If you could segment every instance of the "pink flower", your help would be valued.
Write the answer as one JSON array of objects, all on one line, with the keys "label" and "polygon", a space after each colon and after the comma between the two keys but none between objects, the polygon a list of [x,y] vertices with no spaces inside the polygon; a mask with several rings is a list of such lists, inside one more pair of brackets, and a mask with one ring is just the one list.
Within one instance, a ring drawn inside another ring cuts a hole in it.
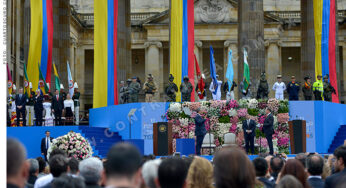
[{"label": "pink flower", "polygon": [[289,120],[289,114],[287,113],[281,113],[277,115],[277,117],[278,123],[283,124],[288,122]]},{"label": "pink flower", "polygon": [[245,117],[248,113],[247,114],[247,109],[246,108],[242,108],[237,111],[239,117]]}]

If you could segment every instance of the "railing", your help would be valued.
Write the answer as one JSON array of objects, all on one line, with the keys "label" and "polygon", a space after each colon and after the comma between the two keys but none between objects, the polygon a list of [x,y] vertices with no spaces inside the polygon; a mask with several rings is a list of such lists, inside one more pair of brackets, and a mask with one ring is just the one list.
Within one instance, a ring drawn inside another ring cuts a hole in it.
[{"label": "railing", "polygon": [[142,21],[147,19],[159,13],[160,12],[149,12],[147,13],[131,13],[131,21]]},{"label": "railing", "polygon": [[[301,12],[299,11],[267,11],[269,12],[265,12],[273,15],[274,15],[281,18],[282,19],[300,19],[301,17]],[[341,18],[345,18],[346,16],[346,10],[339,10],[338,13],[338,17]]]}]

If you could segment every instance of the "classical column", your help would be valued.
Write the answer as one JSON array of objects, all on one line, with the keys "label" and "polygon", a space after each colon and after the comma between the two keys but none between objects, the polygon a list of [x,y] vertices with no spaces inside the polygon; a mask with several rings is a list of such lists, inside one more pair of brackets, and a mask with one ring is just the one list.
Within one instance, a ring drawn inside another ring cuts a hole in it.
[{"label": "classical column", "polygon": [[282,74],[281,71],[282,73],[281,53],[281,49],[280,49],[282,42],[273,40],[274,41],[267,41],[266,40],[265,45],[267,48],[267,53],[266,72],[267,79],[269,86],[270,91],[269,94],[269,98],[274,98],[275,94],[273,90],[272,92],[272,87],[274,83],[275,83],[277,79],[276,79],[278,74]]},{"label": "classical column", "polygon": [[15,70],[12,68],[11,57],[11,33],[12,27],[11,23],[12,17],[12,9],[11,4],[12,6],[12,1],[6,1],[7,3],[6,7],[7,9],[7,21],[6,19],[7,28],[6,35],[7,33],[6,40],[6,50],[7,52],[6,57],[8,65],[11,70]]},{"label": "classical column", "polygon": [[203,73],[203,51],[202,47],[203,45],[202,41],[198,40],[196,40],[194,46],[194,52],[196,56],[196,58],[198,62],[201,72]]},{"label": "classical column", "polygon": [[[237,41],[235,40],[226,40],[224,43],[225,50],[224,51],[224,61],[224,80],[226,83],[226,73],[228,65],[229,58],[228,55],[229,51],[232,50],[232,60],[234,75],[233,81],[237,83],[237,85],[239,85],[238,74],[238,50]],[[235,99],[238,99],[238,92],[238,88],[236,88],[234,89]]]},{"label": "classical column", "polygon": [[163,75],[159,73],[163,72],[163,70],[159,68],[164,66],[163,65],[162,57],[160,62],[160,48],[162,48],[162,43],[158,41],[149,41],[144,43],[145,49],[145,80],[148,74],[152,74],[154,77],[155,83],[159,86],[158,90],[160,91],[155,94],[155,100],[159,102],[160,96],[160,92],[164,91],[163,90]]},{"label": "classical column", "polygon": [[74,80],[75,78],[74,82],[76,80],[75,75],[75,63],[76,65],[75,59],[75,55],[76,39],[74,38],[70,38],[70,59],[69,59],[71,71],[72,77]]},{"label": "classical column", "polygon": [[[341,102],[342,100],[346,102],[346,42],[343,42],[342,49],[343,51],[342,52],[343,56],[341,60],[340,61],[344,62],[343,65],[343,78],[340,78],[343,80],[343,84],[340,85],[343,85],[343,89],[341,86],[340,91],[340,98]],[[343,41],[345,41],[344,39]],[[341,90],[342,89],[344,90]]]},{"label": "classical column", "polygon": [[20,76],[22,72],[21,69],[22,71],[20,64],[20,56],[21,38],[22,25],[21,22],[21,0],[17,0],[13,3],[16,3],[16,10],[15,8],[16,14],[16,19],[15,17],[16,23],[15,37],[16,49],[15,47],[16,54],[15,59],[16,57],[15,63],[16,69],[16,73],[15,78],[16,76],[16,81],[20,83],[16,83],[18,84],[23,82],[23,80],[20,80]]},{"label": "classical column", "polygon": [[24,47],[24,62],[27,62],[29,50],[30,26],[30,0],[25,0],[24,5],[24,20],[23,24],[24,30],[23,36],[24,42],[23,49]]},{"label": "classical column", "polygon": [[[254,90],[257,90],[255,86],[257,85],[261,72],[265,70],[265,59],[264,36],[264,21],[263,0],[242,0],[238,2],[238,44],[239,44],[238,48],[239,62],[243,62],[243,49],[246,48],[248,55],[248,61],[250,69],[250,74],[251,90],[254,95]],[[243,66],[238,66],[238,72],[241,73],[243,72]],[[238,80],[242,82],[243,74],[238,74]]]}]

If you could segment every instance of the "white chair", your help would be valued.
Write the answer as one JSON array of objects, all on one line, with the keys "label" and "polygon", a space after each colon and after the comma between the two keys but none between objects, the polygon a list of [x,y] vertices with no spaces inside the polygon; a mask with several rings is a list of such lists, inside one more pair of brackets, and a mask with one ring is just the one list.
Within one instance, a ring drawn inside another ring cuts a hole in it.
[{"label": "white chair", "polygon": [[209,133],[207,133],[204,138],[203,141],[202,145],[202,149],[205,148],[211,148],[209,149],[213,148],[216,148],[216,145],[214,143],[214,135]]},{"label": "white chair", "polygon": [[236,141],[236,135],[233,133],[226,133],[224,136],[224,145],[223,143],[222,147],[233,146],[237,146]]}]

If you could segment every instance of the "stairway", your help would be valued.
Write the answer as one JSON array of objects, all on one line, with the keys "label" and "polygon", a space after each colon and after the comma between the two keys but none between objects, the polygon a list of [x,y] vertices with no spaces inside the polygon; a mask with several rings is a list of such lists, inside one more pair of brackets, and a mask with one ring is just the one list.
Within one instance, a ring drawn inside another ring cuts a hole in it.
[{"label": "stairway", "polygon": [[94,154],[92,155],[97,155],[102,158],[105,158],[109,150],[113,144],[117,143],[122,141],[122,137],[120,136],[118,132],[112,132],[108,130],[108,128],[91,127],[87,126],[79,126],[79,128],[84,136],[89,141],[91,146],[92,146]]},{"label": "stairway", "polygon": [[336,135],[333,140],[333,141],[328,150],[328,153],[333,153],[335,149],[341,145],[345,144],[344,143],[344,140],[346,140],[346,125],[342,125],[338,130],[337,134]]}]

